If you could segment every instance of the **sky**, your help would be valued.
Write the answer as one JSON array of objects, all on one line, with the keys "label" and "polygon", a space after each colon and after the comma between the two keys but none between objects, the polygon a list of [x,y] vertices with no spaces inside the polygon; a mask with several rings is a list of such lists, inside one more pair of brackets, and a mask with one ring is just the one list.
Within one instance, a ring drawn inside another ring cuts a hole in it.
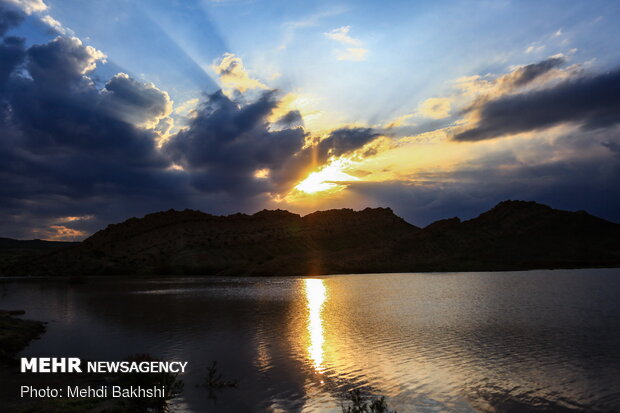
[{"label": "sky", "polygon": [[166,209],[197,209],[217,215],[279,208],[302,214],[332,208],[389,207],[409,222],[422,227],[444,217],[472,218],[506,199],[533,200],[559,209],[580,210],[620,223],[620,19],[620,3],[611,1],[430,1],[124,0],[0,0],[0,236],[22,239],[80,240],[112,223]]}]

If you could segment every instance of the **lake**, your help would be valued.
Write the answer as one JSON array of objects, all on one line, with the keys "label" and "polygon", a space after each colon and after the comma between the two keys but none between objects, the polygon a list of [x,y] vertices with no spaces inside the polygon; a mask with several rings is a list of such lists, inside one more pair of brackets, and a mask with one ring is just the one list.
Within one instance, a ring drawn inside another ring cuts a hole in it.
[{"label": "lake", "polygon": [[[340,412],[345,392],[359,387],[365,394],[386,396],[389,406],[400,413],[496,411],[503,412],[607,412],[620,411],[620,269],[589,269],[483,273],[373,274],[283,278],[89,278],[79,284],[65,279],[0,279],[0,308],[26,310],[26,318],[48,321],[47,332],[24,351],[26,356],[73,356],[94,360],[120,360],[137,353],[148,353],[160,359],[188,361],[188,373],[181,377],[186,384],[182,397],[174,402],[174,412]],[[212,399],[200,384],[214,359],[225,378],[239,379],[238,389],[224,389]]]}]

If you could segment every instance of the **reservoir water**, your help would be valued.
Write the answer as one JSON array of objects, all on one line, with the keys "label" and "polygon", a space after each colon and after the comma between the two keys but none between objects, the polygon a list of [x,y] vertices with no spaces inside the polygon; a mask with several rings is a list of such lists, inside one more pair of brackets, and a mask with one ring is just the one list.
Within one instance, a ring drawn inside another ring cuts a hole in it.
[{"label": "reservoir water", "polygon": [[[347,391],[360,388],[364,394],[386,396],[390,409],[405,412],[620,412],[620,268],[513,272],[342,275],[321,277],[205,278],[89,278],[80,282],[64,279],[0,279],[0,309],[26,309],[26,318],[48,321],[46,333],[22,353],[28,356],[70,356],[93,360],[121,360],[133,354],[147,353],[160,359],[188,361],[188,373],[180,377],[186,383],[182,396],[173,403],[173,412],[339,412]],[[226,378],[239,380],[238,389],[225,389],[210,398],[205,388],[199,386],[213,360]]]}]

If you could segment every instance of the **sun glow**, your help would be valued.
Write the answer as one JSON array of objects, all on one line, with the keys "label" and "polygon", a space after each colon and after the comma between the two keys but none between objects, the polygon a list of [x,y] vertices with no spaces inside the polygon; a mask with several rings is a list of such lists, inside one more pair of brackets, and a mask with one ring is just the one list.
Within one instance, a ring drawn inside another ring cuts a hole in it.
[{"label": "sun glow", "polygon": [[322,314],[323,306],[327,296],[326,288],[323,280],[319,279],[304,279],[305,291],[308,304],[308,326],[309,342],[308,353],[311,360],[316,371],[320,373],[324,370],[323,361],[323,357],[324,351],[323,347],[324,341],[324,332]]},{"label": "sun glow", "polygon": [[344,183],[347,182],[360,180],[358,178],[350,175],[342,171],[338,165],[333,164],[325,167],[319,171],[313,172],[305,179],[294,188],[308,194],[337,189],[339,190],[345,187]]}]

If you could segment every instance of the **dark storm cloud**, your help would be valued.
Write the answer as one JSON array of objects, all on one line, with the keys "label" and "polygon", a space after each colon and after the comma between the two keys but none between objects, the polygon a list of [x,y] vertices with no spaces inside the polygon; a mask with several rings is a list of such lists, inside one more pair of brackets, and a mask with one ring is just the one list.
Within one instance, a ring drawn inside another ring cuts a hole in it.
[{"label": "dark storm cloud", "polygon": [[139,124],[155,122],[160,118],[170,113],[172,107],[172,103],[167,93],[159,89],[153,84],[140,82],[123,73],[119,73],[105,84],[104,99],[109,110],[118,116],[133,123]]},{"label": "dark storm cloud", "polygon": [[24,13],[9,6],[0,2],[0,36],[4,36],[8,30],[19,25],[23,21],[25,17]]},{"label": "dark storm cloud", "polygon": [[99,91],[88,76],[104,55],[74,38],[59,37],[47,43],[26,48],[22,39],[5,38],[0,48],[0,55],[12,57],[1,59],[0,120],[0,210],[3,235],[30,237],[32,225],[52,225],[63,216],[96,215],[96,219],[70,222],[65,225],[81,225],[90,232],[108,222],[126,218],[128,214],[149,212],[151,208],[182,207],[190,194],[187,176],[183,172],[166,170],[171,162],[157,150],[155,142],[157,135],[155,131],[138,127],[122,118],[113,102],[147,118],[161,113],[162,95],[150,90],[150,86],[133,80],[126,82],[122,88],[111,86],[113,90]]},{"label": "dark storm cloud", "polygon": [[585,76],[568,80],[549,88],[513,95],[509,95],[482,103],[480,107],[472,107],[470,111],[477,111],[480,118],[478,124],[473,128],[456,133],[452,139],[459,141],[477,141],[546,128],[567,122],[579,123],[584,130],[607,127],[620,122],[620,69],[594,76]]},{"label": "dark storm cloud", "polygon": [[[241,107],[219,91],[211,95],[199,110],[188,128],[171,139],[164,148],[177,163],[191,169],[205,168],[216,163],[222,163],[226,164],[232,161],[250,165],[256,163],[256,158],[269,157],[268,151],[264,151],[263,147],[269,144],[273,138],[268,131],[266,118],[277,104],[271,92],[266,93],[254,103]],[[281,142],[297,148],[302,144],[299,137],[296,142]],[[268,158],[263,162],[269,162]]]},{"label": "dark storm cloud", "polygon": [[276,122],[274,126],[277,128],[283,129],[288,128],[303,127],[304,125],[303,119],[299,111],[294,110],[290,111],[279,119]]},{"label": "dark storm cloud", "polygon": [[[268,91],[254,102],[241,106],[219,91],[210,95],[187,129],[172,137],[162,150],[175,162],[191,173],[193,185],[203,192],[224,191],[251,196],[261,192],[278,192],[289,189],[292,184],[300,179],[314,167],[319,167],[331,157],[338,157],[361,147],[379,136],[370,128],[345,128],[332,131],[328,137],[314,145],[304,148],[306,135],[302,127],[297,125],[303,121],[297,111],[290,112],[276,123],[276,127],[287,127],[279,130],[272,130],[267,119],[278,103],[274,91]],[[254,173],[261,169],[269,169],[270,173],[266,179],[256,179]]]},{"label": "dark storm cloud", "polygon": [[62,87],[77,86],[72,83],[81,80],[83,75],[93,69],[96,63],[103,55],[91,47],[82,45],[82,43],[79,39],[71,37],[63,37],[59,36],[51,42],[40,45],[34,45],[28,49],[28,71],[36,83],[41,87],[47,87],[55,89]]},{"label": "dark storm cloud", "polygon": [[[566,58],[562,56],[554,56],[536,63],[520,67],[509,73],[498,77],[494,82],[495,89],[500,91],[501,94],[512,93],[518,90],[532,84],[535,80],[543,78],[554,69],[559,67],[566,62]],[[475,112],[479,111],[488,103],[498,98],[490,95],[482,95],[477,98],[469,107],[462,111],[457,111],[449,116],[441,119],[425,119],[410,125],[406,124],[396,126],[393,124],[388,126],[384,129],[384,133],[394,136],[407,137],[421,134],[453,126],[460,116],[467,113]]]},{"label": "dark storm cloud", "polygon": [[337,157],[351,152],[361,147],[379,137],[381,135],[370,128],[341,128],[331,132],[329,136],[318,144],[319,159],[324,160],[331,156]]},{"label": "dark storm cloud", "polygon": [[[56,157],[64,157],[61,166],[76,160],[66,158],[72,156],[79,158],[100,157],[107,162],[124,162],[130,167],[166,167],[170,163],[156,151],[153,132],[135,126],[118,117],[110,108],[109,99],[117,99],[113,93],[101,93],[87,76],[102,57],[101,53],[87,46],[83,46],[78,39],[59,37],[46,44],[33,46],[26,51],[26,67],[30,76],[14,75],[6,90],[6,98],[11,110],[4,121],[21,134],[21,140],[14,144],[32,154],[43,155],[51,158],[38,160],[38,164],[53,162]],[[132,102],[132,110],[153,114],[154,99],[158,104],[162,97],[156,94],[152,100],[145,98]],[[124,98],[133,92],[135,96],[142,93],[147,86],[131,79],[123,90]],[[100,162],[88,161],[95,165]]]},{"label": "dark storm cloud", "polygon": [[606,141],[601,143],[603,146],[607,148],[618,157],[620,158],[620,139],[618,142],[610,141]]},{"label": "dark storm cloud", "polygon": [[252,193],[266,191],[265,182],[256,180],[254,174],[256,170],[267,168],[271,170],[277,169],[304,146],[305,133],[301,127],[273,131],[269,129],[268,117],[277,104],[274,92],[266,92],[255,102],[240,106],[220,91],[209,96],[187,129],[180,132],[167,142],[163,150],[172,160],[192,173],[194,185],[202,191],[227,191]]},{"label": "dark storm cloud", "polygon": [[25,55],[24,46],[25,39],[17,37],[4,37],[8,30],[19,25],[25,18],[25,14],[20,10],[0,0],[0,98],[10,75],[23,60]]},{"label": "dark storm cloud", "polygon": [[22,63],[25,57],[24,44],[24,39],[16,37],[6,37],[1,40],[0,47],[0,93],[2,93],[4,89],[9,77],[18,65]]}]

